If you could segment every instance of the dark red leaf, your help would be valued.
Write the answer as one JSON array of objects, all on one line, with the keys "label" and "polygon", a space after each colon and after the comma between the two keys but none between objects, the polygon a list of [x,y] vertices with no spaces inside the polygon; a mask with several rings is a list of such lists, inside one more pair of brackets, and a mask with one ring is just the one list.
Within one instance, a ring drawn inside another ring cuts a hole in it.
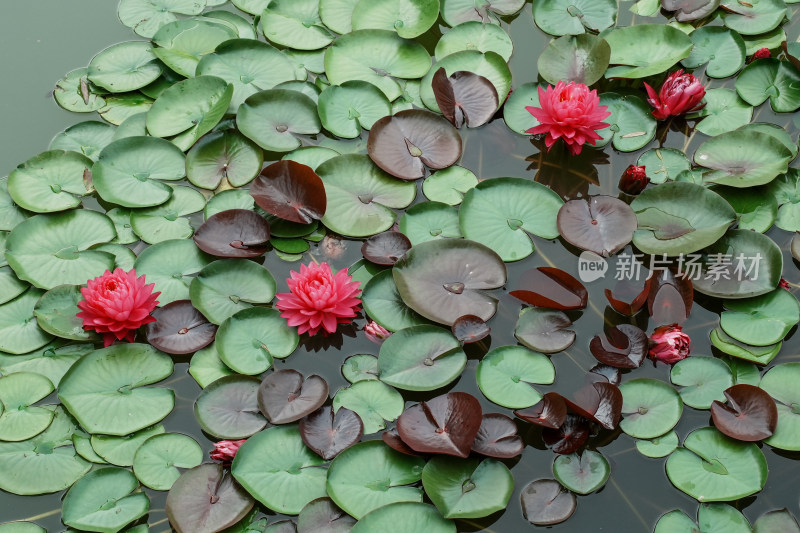
[{"label": "dark red leaf", "polygon": [[400,437],[396,429],[393,428],[382,433],[382,441],[395,450],[404,454],[417,457],[423,456],[423,455],[415,451],[406,444]]},{"label": "dark red leaf", "polygon": [[595,336],[590,342],[590,351],[600,362],[613,367],[630,369],[640,367],[649,349],[647,334],[637,327],[629,324],[621,324],[610,329],[606,335],[606,340],[600,335]]},{"label": "dark red leaf", "polygon": [[400,111],[396,115],[385,117],[377,121],[370,130],[368,145],[368,155],[383,170],[401,179],[412,180],[425,176],[425,166],[434,169],[446,168],[454,164],[461,155],[461,138],[457,131],[446,119],[429,111],[415,109]]},{"label": "dark red leaf", "polygon": [[146,334],[148,342],[157,349],[172,354],[184,354],[193,353],[209,344],[214,340],[217,329],[216,325],[209,322],[203,314],[193,307],[190,300],[178,300],[153,311],[152,316],[157,320],[146,325]]},{"label": "dark red leaf", "polygon": [[505,415],[497,413],[484,414],[477,436],[472,445],[472,451],[486,456],[505,459],[515,457],[521,454],[525,445],[518,433],[516,424],[513,419]]},{"label": "dark red leaf", "polygon": [[560,235],[569,243],[581,249],[593,252],[604,257],[609,257],[627,245],[632,240],[633,234],[637,227],[637,219],[632,207],[617,198],[602,195],[587,198],[575,199],[566,202],[560,209],[557,216],[557,223]]},{"label": "dark red leaf", "polygon": [[714,425],[723,433],[734,439],[745,441],[760,441],[773,435],[778,421],[778,414],[775,402],[769,394],[760,388],[752,385],[744,384],[738,384],[726,389],[723,393],[727,400],[727,405],[715,399],[710,409]]},{"label": "dark red leaf", "polygon": [[596,382],[581,388],[576,394],[575,403],[565,398],[568,409],[577,414],[589,420],[596,422],[606,429],[613,430],[617,427],[620,419],[623,399],[618,387],[610,383]]},{"label": "dark red leaf", "polygon": [[524,517],[530,522],[535,525],[547,526],[557,524],[566,521],[574,512],[577,506],[577,500],[575,494],[566,490],[555,479],[538,479],[525,486],[521,493],[521,503]]},{"label": "dark red leaf", "polygon": [[453,334],[461,343],[473,343],[481,340],[488,336],[491,332],[491,328],[488,327],[483,319],[474,315],[465,315],[456,319],[451,328]]},{"label": "dark red leaf", "polygon": [[619,369],[608,365],[599,364],[590,369],[590,370],[586,377],[589,382],[607,382],[618,386],[621,380],[621,373]]},{"label": "dark red leaf", "polygon": [[394,231],[387,231],[368,238],[363,244],[361,248],[361,252],[364,258],[373,263],[381,265],[392,266],[412,247],[411,243],[407,237],[402,233]]},{"label": "dark red leaf", "polygon": [[297,527],[299,533],[348,533],[356,523],[356,520],[347,514],[334,504],[330,498],[324,497],[309,502],[303,509],[298,518]]},{"label": "dark red leaf", "polygon": [[586,308],[588,300],[588,293],[585,287],[575,278],[563,270],[553,267],[539,267],[525,273],[521,278],[521,289],[509,292],[511,295],[531,305],[560,310],[570,310]]},{"label": "dark red leaf", "polygon": [[615,286],[613,292],[609,289],[605,289],[605,295],[612,308],[619,313],[626,316],[633,316],[639,311],[647,300],[650,286],[646,282],[643,286],[630,280],[619,280]]},{"label": "dark red leaf", "polygon": [[534,424],[548,428],[557,429],[562,426],[567,416],[567,407],[563,397],[559,393],[547,392],[538,403],[531,407],[521,410],[514,411],[515,415],[524,420]]},{"label": "dark red leaf", "polygon": [[691,281],[684,276],[678,277],[669,269],[661,269],[654,272],[648,282],[648,295],[647,300],[649,312],[656,326],[671,324],[681,324],[689,317],[693,303],[693,286]]},{"label": "dark red leaf", "polygon": [[482,421],[482,411],[479,401],[472,395],[461,392],[453,392],[434,398],[426,402],[422,402],[407,409],[397,420],[397,431],[404,442],[417,452],[459,456],[464,458],[468,456]]},{"label": "dark red leaf", "polygon": [[276,162],[264,168],[250,186],[250,193],[253,197],[257,205],[266,211],[282,219],[303,224],[308,224],[323,217],[325,213],[327,204],[325,188],[321,179],[310,167],[290,160]]},{"label": "dark red leaf", "polygon": [[499,105],[499,101],[496,88],[488,79],[472,72],[464,71],[455,72],[448,78],[444,68],[440,68],[433,76],[432,87],[437,104],[445,117],[459,129],[464,122],[470,128],[478,127],[488,122],[494,115]]},{"label": "dark red leaf", "polygon": [[251,258],[263,255],[267,250],[267,243],[270,237],[268,222],[261,216],[251,210],[243,209],[231,209],[215,214],[197,229],[193,238],[198,247],[205,252],[218,257],[239,258]]},{"label": "dark red leaf", "polygon": [[299,428],[302,439],[309,448],[326,460],[331,460],[343,450],[358,442],[363,434],[363,422],[355,412],[345,408],[341,408],[334,414],[331,406],[323,406],[299,421]]},{"label": "dark red leaf", "polygon": [[560,427],[556,429],[550,428],[546,428],[542,430],[542,437],[545,443],[556,453],[566,455],[573,453],[579,449],[588,439],[590,427],[588,421],[581,416],[573,414],[568,414]]},{"label": "dark red leaf", "polygon": [[263,380],[258,391],[258,401],[259,409],[272,424],[282,424],[297,421],[322,406],[328,398],[329,388],[327,382],[321,377],[317,375],[311,375],[304,381],[301,373],[291,369],[285,369],[270,373]]}]

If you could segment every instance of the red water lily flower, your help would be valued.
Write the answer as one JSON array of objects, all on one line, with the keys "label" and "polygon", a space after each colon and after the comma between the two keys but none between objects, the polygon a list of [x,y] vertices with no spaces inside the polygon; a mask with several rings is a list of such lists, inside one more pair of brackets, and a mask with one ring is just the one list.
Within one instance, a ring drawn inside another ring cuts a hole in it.
[{"label": "red water lily flower", "polygon": [[657,94],[650,85],[644,83],[648,96],[648,102],[655,108],[652,113],[656,119],[662,120],[672,115],[680,115],[700,110],[706,105],[702,101],[705,94],[705,88],[698,78],[689,73],[684,74],[682,68],[668,76]]},{"label": "red water lily flower", "polygon": [[771,53],[769,49],[767,48],[759,48],[752,56],[752,60],[767,58],[771,57]]},{"label": "red water lily flower", "polygon": [[150,314],[158,303],[157,298],[161,292],[152,293],[155,284],[146,284],[145,276],[137,277],[135,269],[127,273],[118,267],[113,273],[107,270],[103,275],[87,282],[87,287],[80,290],[84,299],[76,304],[81,311],[76,316],[82,319],[84,330],[95,331],[102,334],[105,346],[109,346],[116,340],[134,341],[135,333],[141,326],[156,321]]},{"label": "red water lily flower", "polygon": [[297,326],[299,335],[307,332],[312,336],[321,330],[325,335],[336,332],[338,324],[350,323],[360,309],[359,288],[360,282],[354,281],[345,269],[338,271],[334,276],[329,265],[324,262],[320,264],[301,265],[299,273],[292,271],[287,281],[290,292],[276,294],[278,302],[275,307],[281,311],[281,316],[287,319],[289,326]]},{"label": "red water lily flower", "polygon": [[646,170],[644,166],[629,165],[622,175],[618,186],[620,190],[629,195],[639,195],[645,188],[649,184],[650,180],[646,174]]},{"label": "red water lily flower", "polygon": [[584,84],[559,81],[555,87],[548,85],[546,89],[538,87],[539,107],[527,106],[526,110],[532,114],[541,124],[525,132],[535,134],[546,133],[545,144],[549,150],[559,138],[564,140],[573,156],[580,154],[584,143],[594,144],[601,136],[595,132],[610,125],[601,121],[611,115],[607,106],[600,105],[596,90],[591,90]]},{"label": "red water lily flower", "polygon": [[377,344],[381,344],[393,333],[388,330],[374,321],[371,321],[365,326],[364,330],[366,337],[371,341]]},{"label": "red water lily flower", "polygon": [[686,358],[690,353],[690,337],[686,334],[682,332],[681,326],[674,324],[656,328],[650,338],[650,345],[649,354],[651,358],[668,364],[672,364]]},{"label": "red water lily flower", "polygon": [[225,440],[217,442],[216,441],[214,449],[209,453],[212,460],[218,461],[224,464],[230,464],[233,460],[241,445],[246,442],[246,438],[241,440]]}]

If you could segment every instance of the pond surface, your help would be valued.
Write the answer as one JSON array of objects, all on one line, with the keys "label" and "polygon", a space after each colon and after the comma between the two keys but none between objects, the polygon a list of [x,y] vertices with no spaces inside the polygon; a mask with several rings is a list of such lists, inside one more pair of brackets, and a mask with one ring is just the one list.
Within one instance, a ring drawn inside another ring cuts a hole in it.
[{"label": "pond surface", "polygon": [[[46,149],[51,138],[70,124],[97,118],[69,113],[58,107],[48,93],[66,72],[86,64],[96,52],[114,43],[138,38],[116,19],[116,2],[111,0],[39,0],[32,2],[5,3],[0,20],[0,62],[5,82],[0,92],[3,122],[0,173],[8,173],[18,164]],[[550,529],[555,532],[651,532],[660,514],[678,507],[694,518],[698,502],[672,486],[665,474],[665,459],[648,459],[636,450],[633,439],[619,431],[602,433],[590,441],[590,448],[601,450],[611,465],[611,478],[599,492],[579,497],[577,511],[569,520]],[[465,152],[459,164],[472,170],[479,179],[503,176],[531,178],[550,186],[567,198],[601,193],[617,196],[619,175],[643,150],[631,154],[617,153],[609,146],[601,152],[589,149],[574,159],[558,149],[545,157],[529,138],[512,133],[499,118],[478,130],[461,130]],[[462,376],[444,390],[403,395],[408,404],[451,391],[469,392],[481,401],[484,412],[511,412],[487,401],[476,385],[475,370],[481,357],[492,347],[517,344],[513,331],[522,303],[507,294],[527,271],[538,266],[556,265],[577,277],[579,250],[563,243],[535,238],[536,253],[522,262],[508,264],[509,282],[495,293],[500,299],[499,313],[489,322],[492,336],[466,349],[470,360]],[[620,320],[606,305],[603,289],[614,286],[609,274],[606,279],[588,283],[590,306],[581,312],[571,312],[578,336],[572,347],[551,357],[557,371],[555,384],[537,387],[541,392],[556,391],[568,397],[583,385],[586,372],[598,362],[588,350],[589,340],[603,330],[604,321]],[[516,419],[527,446],[521,458],[506,462],[515,477],[515,490],[506,510],[483,519],[457,520],[458,530],[514,533],[539,529],[524,520],[519,502],[520,490],[531,480],[552,477],[553,453],[544,446],[539,428]],[[378,354],[378,347],[363,337],[364,316],[359,317],[354,328],[324,340],[302,338],[299,350],[285,360],[275,359],[275,369],[288,368],[324,376],[333,392],[347,384],[339,368],[346,357],[360,353]],[[769,477],[764,491],[734,503],[752,522],[765,511],[785,507],[799,516],[797,478],[800,473],[800,454],[779,451],[760,443],[769,465]],[[530,2],[510,24],[503,24],[514,40],[515,51],[510,62],[515,86],[537,80],[536,59],[549,38],[533,25]],[[160,384],[176,390],[176,408],[164,422],[167,431],[190,434],[208,451],[213,443],[198,427],[191,409],[201,389],[189,375],[187,358],[177,358],[173,376]],[[24,498],[0,492],[0,522],[29,519],[54,532],[65,529],[60,520],[60,494]],[[698,295],[685,329],[692,339],[692,355],[715,355],[707,335],[719,323],[720,302]],[[310,255],[337,268],[348,267],[360,258],[360,241],[344,239],[340,244],[341,257],[331,257],[324,245],[313,246]],[[164,509],[165,493],[147,490],[152,500],[147,522],[154,532],[170,531]],[[681,440],[695,428],[711,425],[709,412],[686,407],[676,430]],[[663,143],[691,153],[707,137],[670,130]],[[299,263],[286,263],[269,252],[264,263],[278,282],[278,293],[286,290],[285,278]],[[649,377],[669,382],[669,366],[648,362],[622,379]],[[794,328],[773,364],[800,360],[800,341]],[[790,115],[774,115],[765,103],[753,120],[785,125],[795,139],[798,133]],[[800,272],[788,251],[784,255],[784,276],[791,284],[800,284]],[[787,251],[792,234],[773,227],[767,234]],[[791,40],[797,38],[796,24],[785,26]],[[732,81],[716,80],[713,87],[732,87]],[[620,8],[621,20],[629,16],[626,2]],[[637,325],[647,331],[647,323],[640,320]],[[614,273],[615,259],[611,259],[610,275]],[[425,200],[420,190],[416,202]]]}]

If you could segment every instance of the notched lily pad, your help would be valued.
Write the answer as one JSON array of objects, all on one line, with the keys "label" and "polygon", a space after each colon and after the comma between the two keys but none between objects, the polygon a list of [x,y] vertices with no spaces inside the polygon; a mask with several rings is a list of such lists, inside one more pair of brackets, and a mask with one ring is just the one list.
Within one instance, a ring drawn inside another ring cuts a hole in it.
[{"label": "notched lily pad", "polygon": [[328,398],[328,384],[323,378],[317,375],[312,375],[304,380],[300,372],[290,369],[284,369],[268,374],[263,380],[258,391],[258,404],[261,411],[272,424],[284,424],[296,421],[318,409]]},{"label": "notched lily pad", "polygon": [[444,68],[439,68],[432,78],[432,87],[438,106],[444,115],[455,127],[460,128],[464,123],[468,127],[473,128],[478,127],[488,122],[494,115],[499,105],[499,101],[496,88],[489,80],[477,74],[466,71],[457,71],[448,77]]},{"label": "notched lily pad", "polygon": [[590,342],[590,351],[600,362],[613,367],[622,368],[639,368],[648,352],[648,339],[646,334],[638,327],[628,324],[620,324],[609,329],[604,338],[597,334]]},{"label": "notched lily pad", "polygon": [[524,302],[534,306],[560,310],[572,310],[585,308],[588,302],[588,291],[578,280],[563,270],[553,267],[538,267],[523,274],[520,284],[523,288],[510,291],[510,295],[516,297]]},{"label": "notched lily pad", "polygon": [[587,199],[579,199],[571,200],[563,205],[559,210],[557,220],[559,232],[567,242],[584,250],[588,250],[604,257],[609,257],[626,246],[633,239],[633,234],[637,227],[636,215],[629,205],[616,198],[608,196],[593,196]]},{"label": "notched lily pad", "polygon": [[195,232],[193,239],[198,248],[205,252],[218,257],[239,258],[250,258],[262,256],[268,249],[267,245],[270,238],[270,227],[268,222],[261,216],[253,211],[246,209],[231,209],[214,214]]},{"label": "notched lily pad", "polygon": [[778,414],[776,403],[768,393],[756,386],[745,384],[738,384],[726,389],[723,393],[727,401],[727,405],[715,399],[710,408],[714,425],[723,433],[735,439],[745,441],[759,441],[770,437],[774,434],[778,421]]},{"label": "notched lily pad", "polygon": [[388,231],[373,236],[367,239],[363,244],[361,248],[361,252],[365,259],[373,263],[380,265],[392,266],[400,260],[411,247],[411,243],[407,237],[402,233],[393,231]]},{"label": "notched lily pad", "polygon": [[322,218],[326,212],[327,201],[324,185],[319,176],[309,167],[294,161],[287,160],[274,163],[263,169],[250,188],[250,193],[253,197],[257,205],[266,211],[282,219],[301,224],[309,224]]},{"label": "notched lily pad", "polygon": [[515,330],[515,337],[523,344],[531,349],[545,353],[555,353],[566,349],[573,343],[576,337],[575,331],[566,329],[571,326],[572,322],[566,314],[560,311],[549,310],[537,308],[528,308],[521,311]]},{"label": "notched lily pad", "polygon": [[146,330],[147,339],[150,344],[166,353],[175,354],[189,354],[205,347],[213,341],[217,330],[217,326],[209,322],[204,315],[193,306],[190,300],[175,301],[155,310],[152,314],[156,321],[148,324]]},{"label": "notched lily pad", "polygon": [[482,412],[480,404],[476,398],[464,392],[453,392],[420,403],[407,409],[397,420],[397,429],[403,441],[417,452],[451,455],[464,458],[468,456],[481,424]]},{"label": "notched lily pad", "polygon": [[300,420],[299,427],[302,439],[306,445],[325,460],[331,460],[341,452],[359,441],[363,435],[364,427],[360,417],[355,412],[345,408],[340,408],[335,414],[331,406],[323,406]]},{"label": "notched lily pad", "polygon": [[520,496],[523,514],[526,520],[535,525],[547,526],[557,524],[565,521],[575,512],[577,505],[577,499],[574,493],[567,490],[557,481],[553,479],[540,479],[531,482],[523,488]]}]

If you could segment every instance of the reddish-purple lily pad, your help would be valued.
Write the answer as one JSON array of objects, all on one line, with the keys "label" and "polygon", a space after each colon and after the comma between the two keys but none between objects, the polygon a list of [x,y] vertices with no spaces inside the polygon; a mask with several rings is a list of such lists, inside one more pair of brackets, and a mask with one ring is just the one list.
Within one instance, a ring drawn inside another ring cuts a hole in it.
[{"label": "reddish-purple lily pad", "polygon": [[198,247],[205,252],[218,257],[237,258],[251,258],[263,255],[268,249],[267,244],[270,238],[269,223],[261,216],[249,209],[231,209],[214,214],[194,233],[194,240]]},{"label": "reddish-purple lily pad", "polygon": [[461,343],[472,343],[477,342],[485,338],[491,333],[491,329],[482,318],[474,315],[465,315],[456,319],[451,328],[453,334]]},{"label": "reddish-purple lily pad", "polygon": [[214,340],[217,329],[217,325],[210,323],[202,313],[194,308],[190,300],[177,300],[153,311],[152,316],[157,320],[146,325],[146,334],[148,342],[157,349],[172,354],[184,354],[193,353],[209,344]]},{"label": "reddish-purple lily pad", "polygon": [[453,392],[434,398],[426,402],[422,402],[407,409],[397,420],[397,429],[402,440],[417,452],[451,455],[466,458],[469,454],[482,421],[482,411],[479,401],[471,394],[460,392]]},{"label": "reddish-purple lily pad", "polygon": [[272,214],[282,219],[301,224],[309,224],[322,218],[326,212],[327,202],[326,194],[323,182],[311,167],[289,160],[284,160],[273,163],[262,170],[260,174],[253,182],[250,188],[250,193],[259,207]]},{"label": "reddish-purple lily pad", "polygon": [[477,435],[472,445],[472,451],[486,456],[498,458],[512,458],[521,454],[525,445],[518,433],[518,429],[514,420],[505,415],[497,413],[490,413],[484,415]]},{"label": "reddish-purple lily pad", "polygon": [[590,351],[600,362],[613,367],[631,369],[640,367],[649,350],[648,338],[645,332],[635,326],[628,324],[621,324],[610,329],[606,334],[605,339],[600,335],[595,336],[590,342]]},{"label": "reddish-purple lily pad", "polygon": [[412,247],[410,240],[402,233],[393,231],[388,231],[373,236],[367,239],[363,244],[361,248],[361,252],[364,258],[373,263],[381,265],[392,266]]},{"label": "reddish-purple lily pad", "polygon": [[565,521],[574,513],[577,506],[577,500],[575,494],[565,489],[555,479],[538,479],[525,486],[521,493],[521,503],[524,517],[534,525],[547,526],[557,524]]},{"label": "reddish-purple lily pad", "polygon": [[618,387],[610,383],[596,382],[579,389],[577,393],[575,403],[565,398],[569,410],[589,420],[596,422],[606,429],[613,430],[617,427],[620,420],[623,400],[622,394]]},{"label": "reddish-purple lily pad", "polygon": [[566,455],[573,453],[579,449],[588,439],[590,427],[587,419],[576,414],[568,414],[561,426],[555,429],[546,427],[542,432],[542,437],[545,443],[556,453]]},{"label": "reddish-purple lily pad", "polygon": [[612,366],[601,364],[596,364],[589,372],[586,377],[589,383],[598,382],[607,382],[618,386],[621,381],[621,373],[620,369]]},{"label": "reddish-purple lily pad", "polygon": [[297,524],[297,533],[349,533],[356,521],[354,518],[350,516],[333,503],[330,498],[324,497],[309,502],[303,509],[298,517]]},{"label": "reddish-purple lily pad", "polygon": [[560,310],[570,310],[586,308],[588,300],[588,291],[578,280],[563,270],[553,267],[539,267],[523,274],[521,288],[510,292],[511,295],[531,305]]},{"label": "reddish-purple lily pad", "polygon": [[255,504],[254,499],[236,482],[228,471],[218,464],[202,464],[183,473],[170,489],[166,502],[166,512],[172,527],[177,533],[214,533],[232,526],[244,518]]},{"label": "reddish-purple lily pad", "polygon": [[354,412],[345,408],[340,408],[335,414],[330,406],[323,406],[301,420],[299,426],[301,437],[306,446],[326,460],[331,460],[342,451],[360,440],[364,429],[362,419]]},{"label": "reddish-purple lily pad", "polygon": [[523,410],[517,410],[513,413],[518,417],[526,421],[546,428],[557,429],[563,425],[567,416],[567,407],[563,397],[559,394],[554,392],[547,392],[537,404]]},{"label": "reddish-purple lily pad", "polygon": [[669,269],[661,269],[653,273],[647,283],[649,288],[647,300],[649,313],[656,325],[681,324],[688,318],[692,308],[694,291],[691,280],[684,276],[677,276]]},{"label": "reddish-purple lily pad", "polygon": [[478,127],[488,122],[494,115],[497,110],[499,103],[497,91],[493,84],[484,77],[469,71],[456,71],[449,78],[444,68],[438,68],[432,79],[432,88],[437,104],[445,117],[456,127],[460,128],[464,123],[471,128]]},{"label": "reddish-purple lily pad", "polygon": [[393,449],[401,453],[412,456],[419,457],[423,455],[415,451],[404,442],[395,428],[393,428],[382,433],[381,437],[384,442]]},{"label": "reddish-purple lily pad", "polygon": [[632,207],[617,198],[602,195],[587,198],[575,199],[568,201],[560,208],[557,218],[558,229],[563,238],[571,244],[581,249],[593,252],[604,257],[609,257],[627,245],[632,240],[634,232],[637,228],[637,219]]},{"label": "reddish-purple lily pad", "polygon": [[613,290],[605,289],[604,293],[611,307],[620,314],[627,316],[634,316],[643,306],[647,300],[650,286],[647,283],[643,284],[624,279],[618,281]]},{"label": "reddish-purple lily pad", "polygon": [[745,441],[759,441],[772,436],[775,431],[778,420],[778,413],[775,401],[767,392],[756,386],[745,384],[738,384],[726,389],[723,393],[727,400],[727,405],[715,399],[710,409],[714,425],[723,433],[734,439]]},{"label": "reddish-purple lily pad", "polygon": [[682,22],[687,22],[700,19],[712,13],[718,7],[720,2],[717,0],[661,0],[661,7],[668,11],[675,11],[677,21]]},{"label": "reddish-purple lily pad", "polygon": [[393,116],[388,116],[376,121],[370,131],[368,143],[368,155],[383,170],[396,177],[406,180],[414,180],[425,176],[425,166],[435,170],[449,167],[456,163],[461,155],[462,142],[457,130],[445,118],[426,110],[413,109],[401,111]]},{"label": "reddish-purple lily pad", "polygon": [[317,375],[311,375],[304,382],[302,373],[291,369],[283,369],[268,374],[263,380],[258,391],[258,401],[259,409],[272,424],[283,424],[297,421],[322,406],[328,398],[329,390],[327,382],[321,377]]}]

